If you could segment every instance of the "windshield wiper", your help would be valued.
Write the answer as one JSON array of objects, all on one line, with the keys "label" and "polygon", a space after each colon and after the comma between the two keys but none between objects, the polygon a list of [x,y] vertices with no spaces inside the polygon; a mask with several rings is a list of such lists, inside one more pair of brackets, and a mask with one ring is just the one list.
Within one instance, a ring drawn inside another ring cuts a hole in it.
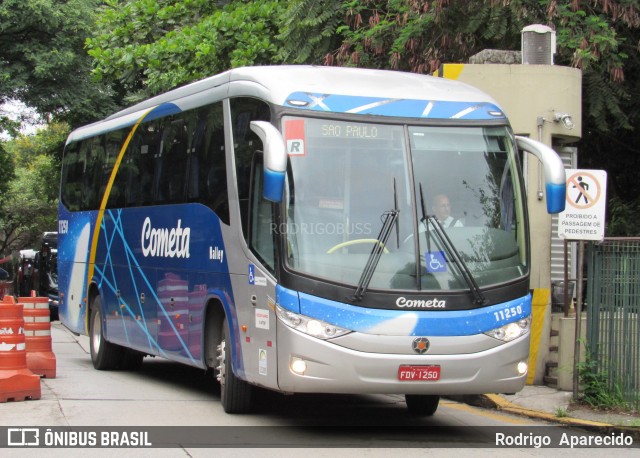
[{"label": "windshield wiper", "polygon": [[399,213],[398,208],[382,213],[382,218],[384,218],[383,225],[380,232],[377,237],[364,269],[362,273],[354,294],[350,299],[352,301],[360,301],[367,289],[379,261],[384,251],[387,242],[390,236],[393,227],[396,223]]},{"label": "windshield wiper", "polygon": [[[396,181],[395,176],[393,180],[394,198],[394,211],[398,212],[399,214],[398,199]],[[399,223],[395,225],[396,229],[396,239],[397,247],[399,250],[400,246],[400,227]]]},{"label": "windshield wiper", "polygon": [[393,181],[394,197],[394,209],[384,212],[381,216],[383,223],[381,230],[375,240],[374,246],[370,254],[364,269],[359,280],[355,293],[350,299],[352,301],[360,301],[367,289],[380,259],[384,251],[394,225],[396,226],[396,235],[398,248],[400,244],[399,225],[397,223],[399,213],[396,181],[395,176]]},{"label": "windshield wiper", "polygon": [[486,303],[486,299],[482,294],[480,289],[474,277],[455,246],[438,220],[434,215],[427,214],[426,210],[425,201],[422,185],[420,182],[419,186],[422,214],[423,216],[421,220],[426,226],[427,250],[431,252],[429,230],[429,222],[433,225],[436,233],[444,246],[451,255],[461,274],[468,286],[474,298],[474,304],[478,305],[482,305]]}]

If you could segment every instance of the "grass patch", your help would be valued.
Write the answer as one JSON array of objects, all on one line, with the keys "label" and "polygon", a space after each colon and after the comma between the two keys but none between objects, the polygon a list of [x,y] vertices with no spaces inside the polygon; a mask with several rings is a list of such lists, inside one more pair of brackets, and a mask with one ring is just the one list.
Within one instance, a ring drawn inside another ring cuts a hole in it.
[{"label": "grass patch", "polygon": [[632,410],[625,400],[624,391],[619,383],[610,380],[609,374],[604,370],[598,369],[596,362],[588,356],[586,361],[578,364],[578,371],[580,382],[583,388],[582,396],[578,399],[583,403],[595,409],[626,411]]}]

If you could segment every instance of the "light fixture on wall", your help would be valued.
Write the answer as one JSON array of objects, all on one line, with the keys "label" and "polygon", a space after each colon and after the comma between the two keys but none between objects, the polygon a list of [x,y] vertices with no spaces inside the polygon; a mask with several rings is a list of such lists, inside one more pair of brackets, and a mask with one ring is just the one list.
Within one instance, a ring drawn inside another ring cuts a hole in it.
[{"label": "light fixture on wall", "polygon": [[554,118],[555,122],[561,122],[565,128],[569,130],[574,129],[575,125],[572,119],[571,115],[570,115],[566,113],[555,113]]}]

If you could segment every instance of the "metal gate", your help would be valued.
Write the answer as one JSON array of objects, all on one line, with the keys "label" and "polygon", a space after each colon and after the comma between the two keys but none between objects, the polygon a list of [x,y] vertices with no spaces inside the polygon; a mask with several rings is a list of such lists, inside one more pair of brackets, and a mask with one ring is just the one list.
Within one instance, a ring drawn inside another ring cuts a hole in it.
[{"label": "metal gate", "polygon": [[590,243],[588,249],[587,326],[587,348],[594,370],[603,375],[610,390],[621,393],[625,402],[639,410],[640,408],[640,238],[609,238],[600,243]]}]

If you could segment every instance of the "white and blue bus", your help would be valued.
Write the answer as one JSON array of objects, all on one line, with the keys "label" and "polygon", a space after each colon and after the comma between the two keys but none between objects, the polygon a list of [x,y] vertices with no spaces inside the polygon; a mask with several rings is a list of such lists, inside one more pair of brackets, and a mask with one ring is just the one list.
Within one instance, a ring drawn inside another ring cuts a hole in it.
[{"label": "white and blue bus", "polygon": [[[58,259],[61,321],[72,331],[90,336],[92,363],[98,370],[137,368],[149,354],[211,371],[219,384],[225,412],[249,412],[256,387],[291,393],[357,393],[404,394],[410,412],[427,415],[435,413],[440,395],[516,392],[523,387],[527,373],[531,311],[529,234],[519,151],[535,153],[545,168],[548,212],[561,212],[564,205],[564,168],[552,149],[529,139],[514,136],[503,112],[488,95],[461,83],[430,76],[388,71],[312,66],[267,66],[234,69],[163,94],[70,133],[64,153],[60,199]],[[438,210],[445,199],[446,216]]]}]

